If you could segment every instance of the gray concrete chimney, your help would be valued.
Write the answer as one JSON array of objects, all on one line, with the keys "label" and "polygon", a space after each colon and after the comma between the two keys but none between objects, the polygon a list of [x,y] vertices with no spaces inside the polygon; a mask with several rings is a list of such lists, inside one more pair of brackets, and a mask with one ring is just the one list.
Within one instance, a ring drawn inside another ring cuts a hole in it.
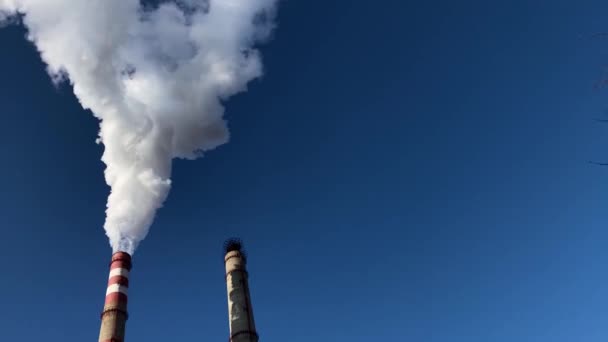
[{"label": "gray concrete chimney", "polygon": [[248,274],[246,270],[246,256],[243,250],[241,241],[237,239],[230,239],[224,244],[227,291],[228,297],[228,305],[230,332],[230,342],[258,342],[259,338],[255,326],[248,282]]}]

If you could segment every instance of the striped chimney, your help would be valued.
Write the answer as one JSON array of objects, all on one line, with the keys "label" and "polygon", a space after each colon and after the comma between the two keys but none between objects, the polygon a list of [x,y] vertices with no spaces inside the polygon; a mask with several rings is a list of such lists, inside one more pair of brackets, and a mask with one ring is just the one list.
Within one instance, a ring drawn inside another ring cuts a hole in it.
[{"label": "striped chimney", "polygon": [[230,334],[229,342],[257,342],[259,338],[255,326],[248,283],[248,274],[246,270],[246,256],[243,250],[241,241],[237,239],[231,239],[225,242],[225,260],[228,303]]},{"label": "striped chimney", "polygon": [[126,321],[128,317],[127,310],[127,301],[128,279],[131,268],[131,256],[125,252],[117,252],[112,255],[110,266],[109,278],[104,308],[101,317],[102,322],[100,332],[99,342],[124,342]]}]

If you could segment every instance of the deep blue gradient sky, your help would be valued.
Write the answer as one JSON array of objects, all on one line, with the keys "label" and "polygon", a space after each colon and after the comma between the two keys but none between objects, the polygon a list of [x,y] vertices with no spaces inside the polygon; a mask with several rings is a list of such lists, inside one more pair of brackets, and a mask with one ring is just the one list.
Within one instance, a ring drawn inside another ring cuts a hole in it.
[{"label": "deep blue gradient sky", "polygon": [[[174,186],[149,235],[134,256],[127,335],[128,341],[225,341],[229,337],[221,244],[227,236],[242,236],[248,249],[253,303],[261,342],[350,341],[587,342],[606,341],[608,312],[607,239],[608,169],[591,165],[586,160],[608,160],[608,126],[593,122],[608,106],[607,88],[593,89],[608,59],[608,38],[591,36],[608,31],[608,4],[604,1],[436,1],[431,3],[394,1],[283,1],[274,39],[264,48],[266,76],[251,84],[250,91],[226,102],[233,140],[200,160],[175,162]],[[94,144],[98,124],[91,114],[82,110],[67,84],[55,89],[22,28],[13,26],[0,30],[0,180],[0,255],[3,261],[0,320],[3,341],[96,341],[111,251],[102,228],[108,189],[103,180],[102,147]]]}]

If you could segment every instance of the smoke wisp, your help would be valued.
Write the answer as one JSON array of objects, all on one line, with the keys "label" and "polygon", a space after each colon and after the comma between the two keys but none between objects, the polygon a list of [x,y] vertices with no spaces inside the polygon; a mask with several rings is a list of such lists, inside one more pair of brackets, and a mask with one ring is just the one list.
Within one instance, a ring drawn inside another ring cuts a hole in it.
[{"label": "smoke wisp", "polygon": [[0,0],[0,25],[21,22],[28,28],[28,38],[36,45],[54,83],[69,81],[83,108],[90,109],[100,121],[99,142],[104,144],[105,180],[110,187],[104,227],[114,251],[133,253],[138,244],[147,234],[157,209],[161,207],[168,194],[171,184],[171,166],[173,158],[196,159],[204,152],[227,142],[229,137],[221,101],[236,93],[246,90],[247,83],[263,74],[260,56],[254,45],[270,35],[276,0],[183,0],[165,1],[155,5],[143,4],[138,0]]}]

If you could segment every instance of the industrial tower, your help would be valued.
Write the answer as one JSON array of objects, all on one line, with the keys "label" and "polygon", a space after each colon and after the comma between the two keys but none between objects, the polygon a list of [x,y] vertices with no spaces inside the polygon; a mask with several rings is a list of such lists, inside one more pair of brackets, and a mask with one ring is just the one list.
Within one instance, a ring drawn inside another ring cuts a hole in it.
[{"label": "industrial tower", "polygon": [[241,241],[237,239],[229,239],[224,246],[227,290],[230,333],[229,342],[258,342],[259,337],[256,331],[252,307],[248,282],[248,274],[246,270],[246,255],[243,249]]}]

